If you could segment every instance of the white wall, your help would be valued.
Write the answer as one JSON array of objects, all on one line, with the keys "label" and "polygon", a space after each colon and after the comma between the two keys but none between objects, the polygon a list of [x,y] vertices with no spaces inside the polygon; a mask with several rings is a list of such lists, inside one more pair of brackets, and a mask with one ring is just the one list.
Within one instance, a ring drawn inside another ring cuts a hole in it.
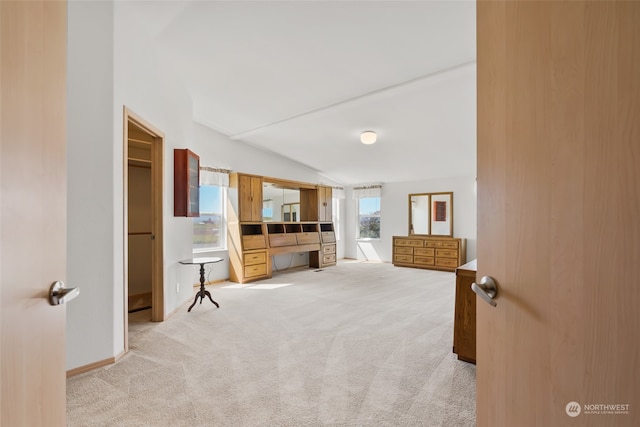
[{"label": "white wall", "polygon": [[67,282],[69,286],[81,288],[79,297],[67,306],[67,369],[114,357],[113,339],[115,335],[115,287],[122,279],[114,264],[117,253],[114,249],[114,237],[117,232],[114,226],[114,175],[113,80],[113,5],[107,2],[88,3],[84,2],[68,2],[67,150],[67,167],[68,195]]},{"label": "white wall", "polygon": [[392,237],[396,235],[403,236],[408,235],[408,193],[445,192],[452,191],[454,195],[453,209],[454,213],[454,237],[467,238],[467,261],[476,258],[476,243],[477,239],[476,218],[477,207],[475,189],[475,175],[472,176],[383,184],[381,195],[381,222],[380,239],[371,241],[359,241],[355,238],[357,219],[356,201],[352,199],[352,189],[347,187],[346,212],[347,225],[344,236],[346,241],[345,254],[347,258],[376,260],[391,262],[392,258]]}]

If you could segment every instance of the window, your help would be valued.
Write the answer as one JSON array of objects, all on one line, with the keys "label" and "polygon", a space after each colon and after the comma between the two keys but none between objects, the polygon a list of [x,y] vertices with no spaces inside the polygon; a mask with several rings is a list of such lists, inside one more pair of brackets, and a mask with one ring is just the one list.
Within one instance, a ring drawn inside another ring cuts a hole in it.
[{"label": "window", "polygon": [[380,239],[380,197],[362,197],[357,199],[358,201],[358,213],[359,211],[358,220],[358,232],[357,239]]},{"label": "window", "polygon": [[193,252],[204,252],[219,249],[225,249],[226,245],[226,224],[224,207],[226,203],[226,188],[221,186],[213,185],[201,185],[199,189],[200,209],[200,217],[193,219]]}]

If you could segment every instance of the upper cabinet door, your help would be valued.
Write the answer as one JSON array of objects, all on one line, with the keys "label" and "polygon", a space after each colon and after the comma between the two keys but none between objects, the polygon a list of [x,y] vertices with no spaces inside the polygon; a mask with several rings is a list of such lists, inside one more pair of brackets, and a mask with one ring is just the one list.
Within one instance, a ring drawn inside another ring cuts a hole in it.
[{"label": "upper cabinet door", "polygon": [[262,178],[258,176],[244,175],[238,175],[238,184],[239,220],[242,222],[262,221]]},{"label": "upper cabinet door", "polygon": [[332,187],[318,186],[318,197],[319,221],[324,222],[328,222],[332,221]]}]

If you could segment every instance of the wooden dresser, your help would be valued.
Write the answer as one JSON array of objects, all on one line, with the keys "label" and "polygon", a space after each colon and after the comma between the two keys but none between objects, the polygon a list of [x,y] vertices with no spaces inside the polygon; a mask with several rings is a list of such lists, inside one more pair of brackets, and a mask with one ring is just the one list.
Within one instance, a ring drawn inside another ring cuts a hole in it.
[{"label": "wooden dresser", "polygon": [[474,260],[456,269],[456,283],[455,306],[454,323],[453,352],[457,354],[459,359],[467,362],[476,363],[476,295],[471,289],[471,284],[476,281],[477,261]]},{"label": "wooden dresser", "polygon": [[448,237],[426,236],[393,236],[393,264],[399,266],[432,269],[449,271],[453,272],[458,267],[466,262],[466,239]]}]

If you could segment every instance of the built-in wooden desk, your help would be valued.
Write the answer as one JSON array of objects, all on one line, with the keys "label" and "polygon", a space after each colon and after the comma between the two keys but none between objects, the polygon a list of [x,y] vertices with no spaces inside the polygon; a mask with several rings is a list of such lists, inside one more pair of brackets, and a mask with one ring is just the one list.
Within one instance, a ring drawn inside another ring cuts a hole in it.
[{"label": "built-in wooden desk", "polygon": [[476,295],[471,289],[471,284],[476,281],[477,261],[474,259],[456,269],[456,287],[453,344],[453,352],[459,355],[457,359],[476,364]]},{"label": "built-in wooden desk", "polygon": [[273,256],[290,253],[309,252],[309,267],[320,268],[336,264],[336,240],[332,223],[314,222],[263,222],[259,223],[240,223],[237,227],[229,227],[230,281],[244,283],[271,277],[272,273],[271,259]]}]

